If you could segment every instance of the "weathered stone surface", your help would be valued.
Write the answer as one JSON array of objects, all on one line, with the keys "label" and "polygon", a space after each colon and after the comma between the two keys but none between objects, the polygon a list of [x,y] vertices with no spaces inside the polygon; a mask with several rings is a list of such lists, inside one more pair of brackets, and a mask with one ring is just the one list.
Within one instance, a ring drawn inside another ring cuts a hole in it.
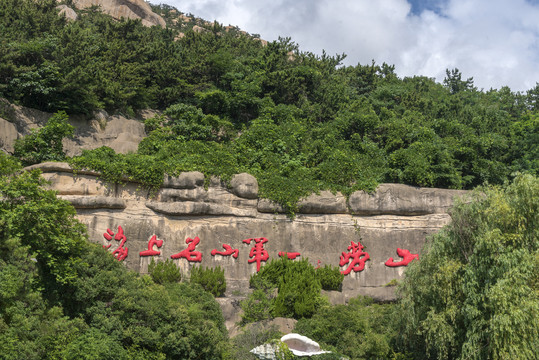
[{"label": "weathered stone surface", "polygon": [[257,200],[250,200],[241,198],[229,192],[224,188],[220,187],[211,187],[207,190],[201,187],[198,187],[193,189],[163,189],[160,194],[160,200],[163,202],[175,202],[190,201],[219,204],[232,207],[251,208],[256,208],[257,204]]},{"label": "weathered stone surface", "polygon": [[363,191],[354,192],[349,199],[350,210],[355,214],[374,215],[382,214],[411,215],[420,215],[440,213],[445,213],[452,204],[455,197],[465,195],[465,191],[441,189],[420,188],[399,184],[380,184],[373,194],[369,194]]},{"label": "weathered stone surface", "polygon": [[[138,149],[138,145],[146,135],[143,122],[136,119],[128,119],[122,116],[110,116],[103,110],[96,113],[90,118],[78,115],[70,116],[69,123],[75,127],[74,137],[70,139],[65,138],[63,141],[64,151],[69,156],[81,155],[82,150],[89,150],[104,146],[108,146],[120,153],[134,152]],[[11,153],[16,139],[29,134],[32,129],[37,129],[43,126],[52,115],[41,111],[10,104],[4,99],[0,99],[0,109],[7,118],[0,119],[0,147],[4,152]],[[145,119],[154,116],[156,112],[148,111],[140,111],[140,119]]]},{"label": "weathered stone surface", "polygon": [[122,199],[110,197],[102,196],[90,196],[68,195],[59,195],[58,197],[64,200],[68,201],[77,209],[126,209],[126,202]]},{"label": "weathered stone surface", "polygon": [[[52,115],[41,111],[11,104],[6,100],[0,97],[0,111],[4,117],[1,122],[0,135],[1,142],[0,146],[3,150],[9,153],[12,153],[15,140],[25,135],[30,134],[31,130],[43,126]],[[16,132],[12,131],[15,126]]]},{"label": "weathered stone surface", "polygon": [[97,5],[101,7],[104,12],[117,19],[125,18],[132,19],[141,19],[143,25],[148,26],[159,25],[157,26],[165,27],[166,23],[162,17],[152,12],[150,5],[143,0],[74,0],[73,5],[80,9],[86,8]]},{"label": "weathered stone surface", "polygon": [[143,122],[133,119],[129,119],[119,115],[109,116],[105,111],[101,111],[95,114],[93,118],[89,120],[83,117],[78,117],[74,116],[70,118],[70,122],[75,128],[75,135],[73,139],[63,139],[64,150],[68,156],[76,156],[81,154],[83,150],[91,150],[103,146],[107,146],[112,148],[118,153],[123,153],[136,152],[139,144],[146,135]]},{"label": "weathered stone surface", "polygon": [[256,217],[256,210],[241,209],[223,205],[201,202],[186,201],[184,202],[165,203],[161,202],[147,202],[145,206],[155,211],[167,215],[179,216],[207,215],[223,216],[224,215],[242,217]]},{"label": "weathered stone surface", "polygon": [[[44,173],[56,172],[63,173],[74,173],[74,171],[68,163],[64,162],[46,162],[37,164],[26,167],[22,170],[28,171],[34,169],[40,169]],[[77,170],[76,173],[78,175],[92,175],[98,177],[100,173],[90,170]],[[60,185],[58,190],[61,191]]]},{"label": "weathered stone surface", "polygon": [[241,173],[233,176],[230,183],[231,184],[232,192],[236,195],[243,198],[252,199],[258,199],[258,183],[255,177],[249,174],[245,173]]},{"label": "weathered stone surface", "polygon": [[285,213],[285,212],[284,208],[280,205],[268,199],[259,199],[257,208],[259,212],[264,213]]},{"label": "weathered stone surface", "polygon": [[[104,244],[103,233],[107,228],[114,229],[121,225],[128,239],[130,254],[125,261],[127,267],[145,273],[150,259],[137,256],[138,252],[147,248],[148,241],[154,234],[165,241],[157,260],[163,260],[187,248],[186,239],[199,237],[200,241],[196,248],[202,255],[202,265],[211,267],[220,266],[224,269],[227,282],[227,294],[247,294],[249,278],[256,271],[257,265],[250,252],[255,243],[243,240],[264,237],[269,241],[263,245],[270,259],[277,258],[280,251],[300,253],[300,259],[308,259],[313,266],[338,265],[340,257],[352,241],[361,243],[370,257],[362,272],[352,272],[345,277],[341,292],[326,293],[332,304],[343,303],[358,295],[368,295],[381,302],[395,300],[394,286],[385,286],[402,279],[405,267],[387,267],[384,262],[391,257],[398,259],[396,248],[406,249],[415,254],[419,254],[427,236],[437,231],[451,220],[445,209],[451,204],[453,192],[444,193],[436,189],[415,189],[410,193],[393,191],[387,194],[388,188],[393,189],[394,185],[380,185],[381,195],[370,195],[379,202],[361,214],[341,213],[298,213],[293,221],[284,214],[261,212],[275,205],[266,200],[246,199],[231,193],[218,178],[213,178],[207,191],[201,185],[190,189],[164,188],[156,195],[134,183],[114,185],[102,183],[95,175],[73,175],[67,163],[45,163],[32,167],[42,169],[44,177],[51,180],[51,188],[60,192],[76,206],[79,219],[87,225],[91,241]],[[417,207],[399,212],[393,206],[380,205],[380,197],[392,200],[396,193],[399,205],[413,203],[419,193],[425,199],[421,206],[428,208],[418,212]],[[224,243],[238,250],[238,257],[211,255],[212,250],[222,251]],[[184,273],[188,274],[194,264],[184,259],[174,260]],[[342,211],[341,195],[320,194],[339,204],[333,211]],[[433,196],[441,199],[428,199]]]},{"label": "weathered stone surface", "polygon": [[197,171],[191,172],[185,172],[181,173],[178,177],[173,177],[167,174],[165,174],[163,186],[164,187],[176,188],[181,189],[193,189],[197,187],[200,187],[204,185],[204,174]]},{"label": "weathered stone surface", "polygon": [[74,21],[78,19],[78,15],[76,13],[73,9],[66,5],[60,5],[56,8],[60,10],[59,13],[60,16],[65,16],[67,20],[72,21]]},{"label": "weathered stone surface", "polygon": [[113,196],[115,191],[115,186],[103,182],[99,180],[94,176],[83,175],[73,176],[73,174],[65,172],[48,172],[43,173],[43,177],[51,183],[47,186],[57,191],[59,195],[70,195],[93,196]]},{"label": "weathered stone surface", "polygon": [[200,26],[196,25],[194,25],[192,29],[194,32],[201,33],[207,32],[210,31]]},{"label": "weathered stone surface", "polygon": [[333,194],[329,191],[321,191],[320,194],[311,194],[306,198],[301,200],[298,205],[299,209],[298,213],[309,214],[342,214],[347,212],[346,199],[341,193]]},{"label": "weathered stone surface", "polygon": [[244,297],[240,298],[234,297],[220,297],[215,299],[219,304],[225,320],[225,326],[229,332],[229,336],[234,336],[238,334],[239,328],[236,324],[240,322],[243,311],[240,306],[240,302],[246,298]]},{"label": "weathered stone surface", "polygon": [[15,140],[19,137],[17,130],[14,124],[4,119],[0,118],[0,148],[4,150],[8,153],[13,153],[14,149],[14,144]]}]

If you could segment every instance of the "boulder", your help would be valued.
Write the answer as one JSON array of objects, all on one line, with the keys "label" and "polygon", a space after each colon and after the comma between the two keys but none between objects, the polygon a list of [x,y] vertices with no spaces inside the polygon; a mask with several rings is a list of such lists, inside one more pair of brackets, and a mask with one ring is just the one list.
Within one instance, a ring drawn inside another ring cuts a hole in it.
[{"label": "boulder", "polygon": [[68,21],[74,21],[78,19],[78,16],[74,10],[66,5],[60,5],[56,7],[56,8],[60,10],[59,13],[60,16],[65,16]]},{"label": "boulder", "polygon": [[253,176],[247,173],[241,173],[233,176],[230,183],[233,193],[238,196],[243,198],[252,199],[258,199],[258,184],[257,179]]},{"label": "boulder", "polygon": [[200,187],[204,185],[204,174],[197,171],[191,172],[185,172],[181,173],[178,177],[173,177],[167,174],[165,174],[164,182],[162,186],[166,188],[187,189],[193,189],[197,187]]},{"label": "boulder", "polygon": [[320,194],[312,194],[298,203],[299,213],[308,214],[342,214],[347,212],[346,198],[340,193],[334,194],[329,191],[321,191]]},{"label": "boulder", "polygon": [[13,153],[15,140],[19,137],[17,130],[14,124],[4,119],[0,118],[0,148],[4,150],[8,153]]},{"label": "boulder", "polygon": [[285,213],[285,211],[283,207],[279,204],[275,202],[268,199],[259,199],[257,207],[257,210],[262,213],[275,213],[273,214],[281,213]]},{"label": "boulder", "polygon": [[165,20],[160,16],[156,14],[151,10],[151,6],[143,0],[73,0],[73,5],[79,9],[82,9],[97,5],[101,7],[102,11],[117,19],[125,18],[132,19],[141,19],[143,25],[148,26],[152,26],[156,25],[164,28],[166,24]]}]

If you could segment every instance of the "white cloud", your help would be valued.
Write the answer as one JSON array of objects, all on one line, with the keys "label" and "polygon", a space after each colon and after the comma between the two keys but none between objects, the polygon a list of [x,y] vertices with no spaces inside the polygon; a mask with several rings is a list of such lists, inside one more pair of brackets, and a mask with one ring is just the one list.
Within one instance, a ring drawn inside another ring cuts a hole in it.
[{"label": "white cloud", "polygon": [[257,33],[267,40],[274,40],[281,36],[290,36],[303,50],[319,53],[324,49],[330,54],[347,53],[346,64],[369,64],[373,58],[378,63],[394,64],[399,76],[425,75],[442,81],[445,76],[445,69],[459,68],[465,77],[474,77],[475,85],[480,88],[499,88],[507,84],[513,90],[526,90],[532,88],[539,79],[539,4],[524,0],[448,0],[442,3],[438,12],[425,10],[418,15],[410,14],[411,6],[406,0],[299,0],[292,1],[278,0],[220,0],[158,0],[174,6],[184,12],[190,12],[207,20],[216,20],[222,23],[236,25],[251,33]]}]

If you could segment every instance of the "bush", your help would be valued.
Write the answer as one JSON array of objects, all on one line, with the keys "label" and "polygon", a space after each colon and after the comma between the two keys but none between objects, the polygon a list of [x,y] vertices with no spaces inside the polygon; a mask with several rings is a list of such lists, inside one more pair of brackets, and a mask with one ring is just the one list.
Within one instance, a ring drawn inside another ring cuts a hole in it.
[{"label": "bush", "polygon": [[322,268],[316,269],[316,276],[319,281],[323,290],[329,291],[333,290],[334,291],[340,291],[342,287],[342,283],[344,279],[344,275],[340,271],[339,267],[335,266],[326,265]]},{"label": "bush", "polygon": [[205,290],[209,292],[216,297],[223,296],[226,290],[226,281],[224,275],[224,270],[219,266],[215,268],[206,268],[202,267],[193,267],[191,270],[191,277],[190,282],[198,284],[202,286]]},{"label": "bush", "polygon": [[180,269],[176,266],[172,259],[168,259],[164,262],[160,262],[156,263],[153,258],[152,259],[148,267],[148,272],[154,282],[158,284],[173,283],[180,282],[182,277]]},{"label": "bush", "polygon": [[321,287],[319,280],[316,277],[314,267],[305,260],[299,261],[291,261],[280,279],[279,287],[279,291],[274,303],[274,316],[299,318],[307,317],[311,317],[315,312],[322,299],[320,295]]},{"label": "bush", "polygon": [[424,358],[451,359],[533,359],[537,357],[537,345],[539,341],[539,239],[539,179],[530,175],[518,175],[513,183],[503,187],[484,188],[474,194],[471,202],[457,204],[453,209],[451,223],[427,242],[421,261],[412,263],[406,270],[406,275],[400,287],[401,339],[404,349]]},{"label": "bush", "polygon": [[319,308],[310,319],[300,319],[296,325],[294,331],[310,338],[320,343],[321,347],[339,351],[353,359],[388,359],[392,353],[390,344],[395,332],[392,328],[392,316],[394,305],[390,304],[381,305],[373,303],[373,299],[366,297],[359,297],[351,300],[348,305],[325,306]]},{"label": "bush", "polygon": [[241,301],[240,305],[243,311],[241,324],[244,324],[256,322],[272,318],[273,310],[274,286],[268,283],[262,284],[261,282],[257,282],[257,286],[247,299]]},{"label": "bush", "polygon": [[[266,313],[258,311],[254,312],[246,308],[247,304],[254,305],[270,301],[272,310],[271,312],[273,317],[290,317],[295,318],[310,317],[314,313],[317,306],[321,304],[322,300],[320,295],[321,285],[316,275],[316,271],[307,259],[293,261],[284,257],[278,260],[273,260],[262,268],[259,273],[252,276],[250,280],[250,285],[256,289],[246,301],[243,308],[246,315],[245,319],[261,320],[260,316],[266,316]],[[278,294],[273,300],[271,297],[271,289],[278,287]]]},{"label": "bush", "polygon": [[64,137],[71,137],[74,132],[73,126],[68,123],[68,116],[63,110],[55,114],[48,120],[46,125],[38,130],[34,130],[28,135],[20,139],[17,139],[14,146],[14,156],[20,159],[23,165],[26,166],[47,161],[63,161],[65,158],[65,154],[63,151],[62,141]]}]

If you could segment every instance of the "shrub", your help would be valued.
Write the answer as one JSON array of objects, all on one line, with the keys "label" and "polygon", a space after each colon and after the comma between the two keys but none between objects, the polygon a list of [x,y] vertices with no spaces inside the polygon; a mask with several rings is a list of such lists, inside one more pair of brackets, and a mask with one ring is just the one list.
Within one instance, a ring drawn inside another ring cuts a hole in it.
[{"label": "shrub", "polygon": [[226,288],[226,281],[224,275],[224,270],[219,266],[215,268],[206,267],[208,268],[202,267],[193,267],[191,270],[191,277],[190,282],[195,283],[201,285],[204,289],[212,294],[216,297],[223,296],[225,292]]},{"label": "shrub", "polygon": [[181,281],[182,276],[180,270],[174,263],[172,259],[168,259],[164,262],[155,262],[153,257],[148,267],[148,272],[154,282],[158,284],[175,283]]},{"label": "shrub", "polygon": [[257,282],[257,286],[247,299],[241,301],[240,305],[243,311],[241,324],[245,324],[273,318],[272,317],[274,292],[275,287],[271,284],[267,282]]},{"label": "shrub", "polygon": [[338,267],[336,266],[325,265],[323,268],[316,269],[316,276],[320,283],[323,290],[331,291],[332,290],[336,291],[340,291],[342,287],[342,283],[344,279],[344,275],[340,271]]},{"label": "shrub", "polygon": [[17,139],[14,146],[14,156],[20,159],[23,165],[26,166],[47,161],[61,161],[65,159],[65,154],[63,151],[62,141],[64,137],[71,137],[74,132],[73,126],[68,123],[68,116],[63,110],[53,115],[47,122],[45,126],[37,130],[33,130],[30,134],[20,139]]},{"label": "shrub", "polygon": [[[246,315],[244,319],[255,321],[259,320],[268,314],[258,311],[253,311],[245,306],[270,302],[272,310],[271,315],[276,317],[278,316],[298,318],[309,317],[314,313],[317,306],[321,304],[322,299],[320,295],[321,286],[319,280],[316,275],[316,271],[307,259],[293,261],[284,257],[278,260],[273,260],[256,274],[251,277],[250,285],[256,289],[242,305]],[[271,290],[276,287],[279,289],[277,295],[273,300],[271,297]]]},{"label": "shrub", "polygon": [[395,332],[392,328],[392,320],[393,304],[374,304],[372,299],[367,297],[359,297],[350,300],[349,305],[321,306],[310,319],[300,319],[296,325],[294,331],[310,338],[320,343],[321,347],[339,351],[353,359],[387,359],[393,355],[390,344]]},{"label": "shrub", "polygon": [[322,299],[320,295],[321,287],[320,283],[316,276],[314,267],[305,259],[300,261],[288,261],[287,265],[284,272],[280,278],[278,295],[275,299],[274,306],[274,316],[300,318],[307,317],[311,317],[315,312]]}]

